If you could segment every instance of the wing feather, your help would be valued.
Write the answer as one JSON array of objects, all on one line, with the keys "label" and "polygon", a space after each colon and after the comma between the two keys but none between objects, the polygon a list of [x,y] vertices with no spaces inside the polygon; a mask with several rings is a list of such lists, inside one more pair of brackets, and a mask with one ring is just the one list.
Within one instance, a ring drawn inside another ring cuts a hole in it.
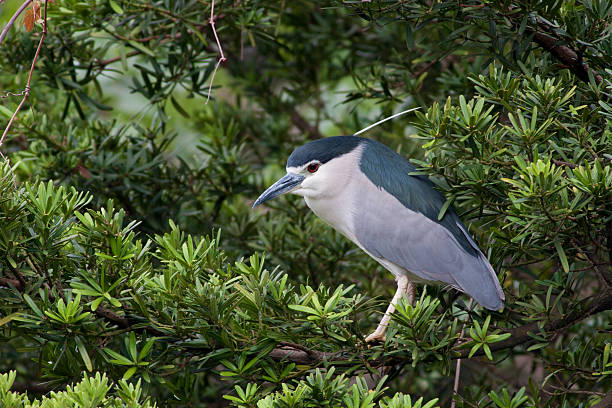
[{"label": "wing feather", "polygon": [[495,310],[500,309],[503,305],[503,293],[492,267],[467,232],[454,212],[447,213],[465,236],[461,237],[469,242],[469,250],[459,243],[454,234],[443,225],[432,220],[420,213],[410,210],[391,195],[385,194],[373,185],[368,191],[362,192],[359,207],[359,214],[354,217],[355,236],[359,244],[376,259],[390,262],[426,281],[437,281],[449,284],[469,294],[484,307]]}]

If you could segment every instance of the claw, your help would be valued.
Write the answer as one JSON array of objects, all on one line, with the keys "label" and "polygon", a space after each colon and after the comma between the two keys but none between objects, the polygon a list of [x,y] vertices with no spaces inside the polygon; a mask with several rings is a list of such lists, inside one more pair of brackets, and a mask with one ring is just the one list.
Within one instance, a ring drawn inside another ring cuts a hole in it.
[{"label": "claw", "polygon": [[384,343],[385,339],[385,332],[380,332],[377,330],[365,338],[366,343],[373,343],[377,342]]}]

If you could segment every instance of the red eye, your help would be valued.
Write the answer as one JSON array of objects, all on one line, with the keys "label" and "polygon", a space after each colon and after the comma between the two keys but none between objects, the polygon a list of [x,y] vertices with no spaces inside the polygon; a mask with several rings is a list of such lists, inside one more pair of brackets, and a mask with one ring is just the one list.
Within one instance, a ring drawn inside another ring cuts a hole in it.
[{"label": "red eye", "polygon": [[307,170],[311,173],[315,173],[319,168],[320,164],[318,163],[312,163],[308,165]]}]

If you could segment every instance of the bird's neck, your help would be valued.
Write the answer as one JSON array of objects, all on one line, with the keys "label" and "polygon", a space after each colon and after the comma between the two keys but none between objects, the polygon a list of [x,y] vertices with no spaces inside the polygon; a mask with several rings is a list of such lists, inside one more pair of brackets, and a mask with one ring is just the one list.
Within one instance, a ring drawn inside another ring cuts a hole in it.
[{"label": "bird's neck", "polygon": [[322,166],[318,177],[317,184],[326,186],[326,188],[313,193],[304,195],[306,203],[313,212],[327,223],[352,241],[357,243],[354,231],[354,222],[356,206],[359,200],[359,179],[360,175],[359,166],[363,148],[358,147],[351,152],[338,157]]},{"label": "bird's neck", "polygon": [[327,196],[322,198],[312,197],[305,197],[305,201],[308,206],[314,213],[328,224],[352,241],[356,243],[356,238],[353,231],[354,217],[354,211],[355,201],[351,194],[339,194],[332,196]]}]

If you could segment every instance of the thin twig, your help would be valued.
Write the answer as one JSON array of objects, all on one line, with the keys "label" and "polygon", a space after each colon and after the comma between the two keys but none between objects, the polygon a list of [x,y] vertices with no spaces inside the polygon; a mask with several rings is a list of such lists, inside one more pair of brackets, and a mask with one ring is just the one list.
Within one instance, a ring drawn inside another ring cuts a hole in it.
[{"label": "thin twig", "polygon": [[293,343],[284,341],[279,341],[279,345],[283,347],[287,347],[303,351],[304,352],[309,355],[312,355],[317,354],[314,351],[300,344]]},{"label": "thin twig", "polygon": [[19,96],[23,96],[25,91],[23,91],[19,93],[15,93],[8,91],[10,92],[6,92],[4,95],[0,95],[0,99],[4,99],[9,97],[10,96],[15,96],[15,97]]},{"label": "thin twig", "polygon": [[[100,60],[93,66],[103,69],[105,66],[121,60],[123,56],[118,56],[116,57],[115,57],[103,60]],[[126,59],[140,54],[143,52],[139,50],[134,50],[125,54]]]},{"label": "thin twig", "polygon": [[0,35],[0,44],[2,43],[10,28],[19,15],[23,12],[32,1],[33,0],[26,0],[22,5],[15,13],[11,18],[5,27]]},{"label": "thin twig", "polygon": [[[456,363],[456,367],[454,383],[453,392],[453,396],[458,394],[459,383],[461,367],[461,363],[462,359],[458,358]],[[473,304],[473,298],[471,298],[468,307],[468,311],[466,319],[463,323],[459,338],[463,338],[464,333],[467,322],[469,319],[469,314],[471,311]],[[455,408],[456,400],[451,396],[451,408]]]},{"label": "thin twig", "polygon": [[555,165],[563,167],[568,167],[572,169],[579,167],[580,166],[576,164],[554,159],[552,159],[552,161]]},{"label": "thin twig", "polygon": [[212,28],[213,33],[220,53],[220,57],[216,64],[213,72],[211,78],[209,85],[209,89],[206,104],[209,101],[215,76],[217,71],[219,67],[222,62],[226,61],[226,57],[224,55],[223,50],[216,31],[214,18],[215,20],[214,12],[215,0],[212,0],[211,9],[211,13],[209,22]]},{"label": "thin twig", "polygon": [[[38,57],[45,37],[47,32],[47,6],[48,2],[44,1],[44,16],[42,25],[43,27],[42,33],[36,52],[33,59],[29,73],[27,82],[24,91],[22,100],[13,114],[6,127],[0,139],[0,148],[1,147],[6,136],[12,124],[21,108],[29,96],[31,89],[31,81],[35,65]],[[0,149],[0,155],[3,159],[7,160],[5,156]],[[27,0],[22,7],[27,6],[31,0]],[[16,17],[20,11],[19,11],[12,17],[16,18]],[[0,43],[1,43],[3,38],[0,38]],[[6,29],[8,28],[8,24]]]}]

